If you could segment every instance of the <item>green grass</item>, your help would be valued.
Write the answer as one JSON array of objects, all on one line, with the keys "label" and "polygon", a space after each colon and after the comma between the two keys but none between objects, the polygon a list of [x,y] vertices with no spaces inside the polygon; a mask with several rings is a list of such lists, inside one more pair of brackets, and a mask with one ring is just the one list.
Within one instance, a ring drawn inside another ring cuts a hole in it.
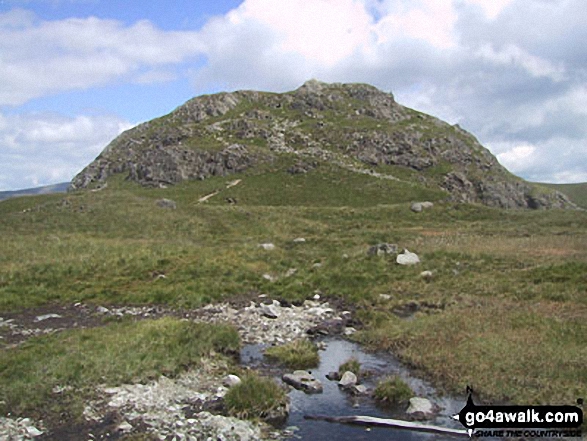
[{"label": "green grass", "polygon": [[374,391],[374,395],[375,399],[381,402],[392,405],[397,404],[404,403],[414,396],[414,394],[410,387],[398,376],[394,375],[383,379],[378,383]]},{"label": "green grass", "polygon": [[[507,211],[472,205],[458,205],[439,202],[430,210],[412,214],[408,199],[430,199],[424,194],[405,194],[393,181],[378,189],[380,181],[367,177],[374,187],[333,174],[282,176],[275,170],[275,176],[238,175],[179,185],[173,188],[150,190],[113,178],[105,191],[9,199],[0,203],[0,313],[51,304],[69,304],[79,301],[97,304],[157,304],[189,308],[234,298],[250,292],[268,294],[279,300],[304,300],[320,289],[324,298],[343,299],[355,308],[365,328],[359,338],[379,349],[392,350],[446,390],[461,392],[469,381],[487,400],[573,402],[586,387],[585,360],[587,309],[587,213],[570,211]],[[381,242],[390,242],[419,254],[422,263],[415,267],[399,267],[391,256],[367,256],[368,247]],[[224,191],[204,205],[196,200],[236,178],[244,179],[238,186]],[[419,309],[410,320],[400,319],[395,313],[408,303],[415,303]],[[159,209],[154,202],[163,197],[177,201],[177,210]],[[282,183],[306,183],[306,187],[285,192],[276,183],[283,178]],[[434,270],[435,278],[427,284],[419,275],[422,270]],[[239,189],[237,206],[230,206],[222,201]],[[273,242],[277,249],[268,253],[257,246],[264,242]],[[3,360],[14,359],[19,352],[2,350]],[[262,279],[264,273],[277,275],[275,283]],[[291,267],[298,270],[293,277],[282,277]],[[293,244],[295,237],[306,237],[305,244]],[[61,344],[55,336],[48,346]],[[544,373],[540,368],[543,359],[547,361]],[[321,268],[312,268],[314,262],[322,262]],[[499,371],[499,383],[491,376]],[[155,277],[164,272],[166,279]]]},{"label": "green grass", "polygon": [[[3,349],[0,353],[0,413],[5,414],[48,417],[54,417],[64,412],[78,419],[83,409],[83,398],[93,397],[93,387],[99,384],[111,386],[131,382],[141,382],[164,375],[173,376],[191,366],[197,366],[202,359],[218,354],[232,355],[239,349],[240,341],[237,333],[231,326],[200,324],[169,318],[163,319],[116,323],[99,328],[67,331],[47,336],[32,338],[17,348]],[[60,395],[51,392],[56,387],[67,387],[72,389]]]},{"label": "green grass", "polygon": [[287,403],[287,396],[284,390],[272,379],[262,377],[254,373],[249,373],[242,378],[242,382],[230,388],[224,398],[224,403],[229,414],[238,418],[255,419],[263,419],[269,417],[281,408],[285,407]]},{"label": "green grass", "polygon": [[293,369],[306,369],[316,367],[319,362],[318,350],[315,344],[306,339],[300,339],[288,344],[271,347],[265,350],[265,355],[269,357],[277,360],[286,366]]},{"label": "green grass", "polygon": [[357,358],[353,357],[352,357],[340,365],[338,371],[340,375],[342,375],[347,371],[349,371],[353,373],[354,373],[358,378],[361,372],[361,364]]}]

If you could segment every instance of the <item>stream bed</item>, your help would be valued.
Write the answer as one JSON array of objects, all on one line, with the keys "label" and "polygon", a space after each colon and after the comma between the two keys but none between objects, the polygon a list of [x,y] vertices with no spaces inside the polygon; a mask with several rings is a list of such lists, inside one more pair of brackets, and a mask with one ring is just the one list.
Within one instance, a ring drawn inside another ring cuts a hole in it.
[{"label": "stream bed", "polygon": [[[329,372],[337,371],[340,365],[353,356],[361,362],[361,370],[371,372],[362,382],[370,391],[374,389],[378,380],[387,375],[397,374],[414,390],[414,396],[425,397],[439,406],[441,410],[437,417],[425,423],[446,427],[462,429],[462,425],[450,417],[459,412],[465,404],[465,398],[457,399],[438,395],[434,388],[426,382],[413,376],[396,358],[389,354],[371,353],[362,350],[358,344],[339,338],[326,338],[320,341],[325,345],[325,349],[320,351],[320,365],[310,371],[324,386],[323,393],[310,395],[294,389],[289,393],[290,401],[290,413],[285,425],[295,431],[292,439],[307,440],[367,440],[372,441],[387,440],[455,440],[463,438],[390,428],[357,426],[304,419],[304,415],[321,415],[333,417],[357,415],[407,420],[404,407],[396,409],[377,406],[374,400],[369,396],[353,396],[341,390],[336,381],[330,381],[325,377]],[[263,356],[263,345],[249,345],[244,347],[241,353],[241,363],[252,368],[267,369],[268,365]]]}]

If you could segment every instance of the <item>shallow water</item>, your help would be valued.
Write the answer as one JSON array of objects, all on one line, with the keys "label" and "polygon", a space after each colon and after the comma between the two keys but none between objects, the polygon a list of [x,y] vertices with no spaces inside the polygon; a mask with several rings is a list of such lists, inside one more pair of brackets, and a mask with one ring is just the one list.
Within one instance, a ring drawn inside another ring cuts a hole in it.
[{"label": "shallow water", "polygon": [[[422,440],[431,441],[464,439],[460,437],[431,434],[391,428],[375,427],[371,428],[304,419],[304,415],[346,416],[357,415],[407,420],[403,409],[385,409],[376,406],[374,400],[368,397],[354,397],[340,390],[336,382],[327,380],[326,374],[338,370],[338,366],[353,356],[360,361],[362,370],[372,371],[375,375],[362,381],[369,389],[373,389],[377,380],[385,375],[396,374],[403,378],[410,386],[417,396],[425,397],[440,406],[441,412],[436,418],[426,422],[434,425],[462,429],[461,425],[449,417],[461,410],[465,403],[465,399],[456,399],[449,397],[439,397],[435,390],[426,382],[413,376],[391,355],[364,352],[359,345],[339,338],[323,339],[327,349],[320,351],[320,365],[311,371],[315,378],[321,381],[324,387],[324,393],[309,395],[295,389],[289,393],[290,401],[290,414],[285,426],[296,426],[294,439],[307,440],[367,440],[371,441],[390,440]],[[253,367],[263,364],[262,345],[252,345],[244,348],[241,357],[242,363]]]}]

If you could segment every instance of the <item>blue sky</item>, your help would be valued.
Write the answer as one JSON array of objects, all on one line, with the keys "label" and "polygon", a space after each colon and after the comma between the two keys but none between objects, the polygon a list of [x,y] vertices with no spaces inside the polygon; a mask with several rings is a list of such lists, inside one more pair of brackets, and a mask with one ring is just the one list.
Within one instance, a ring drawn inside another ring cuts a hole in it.
[{"label": "blue sky", "polygon": [[59,0],[0,0],[0,191],[68,181],[99,154],[112,138],[133,125],[167,113],[195,95],[223,90],[254,89],[280,92],[295,89],[310,77],[329,82],[367,82],[394,94],[398,102],[458,124],[470,131],[513,172],[529,180],[552,182],[587,182],[587,44],[587,11],[582,0],[240,0],[153,2],[143,1]]}]

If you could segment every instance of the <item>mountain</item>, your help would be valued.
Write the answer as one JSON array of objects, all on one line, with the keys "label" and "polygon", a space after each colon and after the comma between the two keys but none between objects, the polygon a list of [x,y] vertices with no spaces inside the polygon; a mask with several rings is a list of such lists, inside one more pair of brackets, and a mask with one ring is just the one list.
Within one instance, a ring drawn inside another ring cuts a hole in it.
[{"label": "mountain", "polygon": [[[554,190],[527,182],[509,173],[475,137],[461,128],[398,104],[392,95],[367,84],[329,84],[311,80],[294,91],[281,94],[252,91],[240,91],[196,97],[167,115],[139,125],[115,138],[99,156],[72,180],[70,190],[100,187],[113,175],[123,175],[126,179],[147,187],[164,187],[182,182],[236,174],[261,175],[277,169],[293,174],[316,174],[335,169],[344,174],[358,174],[396,182],[401,186],[439,195],[437,199],[477,203],[504,208],[573,208],[574,204],[564,195]],[[395,199],[391,191],[390,202]]]},{"label": "mountain", "polygon": [[574,203],[578,206],[582,208],[587,209],[587,182],[585,183],[559,184],[542,183],[538,185],[541,185],[550,188],[564,194]]},{"label": "mountain", "polygon": [[65,193],[70,184],[69,182],[65,182],[46,186],[32,188],[13,191],[4,191],[0,192],[0,201],[9,198],[30,195],[48,194],[55,193]]}]

